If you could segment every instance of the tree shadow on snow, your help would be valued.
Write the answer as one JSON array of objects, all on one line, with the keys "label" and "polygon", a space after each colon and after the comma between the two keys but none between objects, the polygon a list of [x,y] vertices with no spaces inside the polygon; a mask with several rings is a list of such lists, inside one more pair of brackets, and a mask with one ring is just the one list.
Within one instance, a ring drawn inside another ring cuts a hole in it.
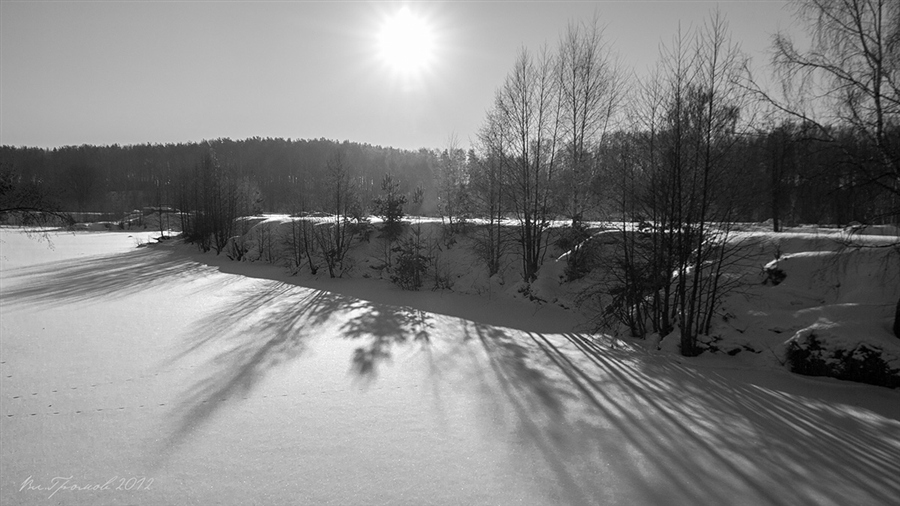
[{"label": "tree shadow on snow", "polygon": [[[451,348],[457,362],[467,353],[472,364],[482,364],[484,355],[490,368],[474,367],[470,370],[479,389],[479,408],[487,426],[496,428],[498,438],[513,432],[528,449],[520,459],[532,463],[537,455],[555,484],[554,501],[563,504],[613,504],[622,503],[698,505],[743,504],[797,505],[890,504],[900,497],[900,487],[895,479],[900,470],[900,414],[885,408],[886,418],[865,410],[855,410],[832,399],[813,397],[790,381],[767,386],[757,378],[728,377],[686,366],[675,358],[650,354],[634,349],[614,349],[608,340],[579,334],[547,335],[517,331],[468,322],[460,337],[462,345]],[[453,360],[446,357],[444,368],[453,368]],[[895,402],[900,400],[892,391],[886,395]]]},{"label": "tree shadow on snow", "polygon": [[309,289],[267,280],[260,280],[239,292],[224,308],[197,321],[171,361],[200,360],[200,365],[195,367],[200,377],[190,383],[178,398],[182,399],[172,411],[171,428],[162,445],[162,454],[169,454],[230,401],[247,399],[273,369],[301,357],[314,339],[347,339],[359,343],[349,360],[349,371],[361,379],[372,380],[376,379],[380,364],[391,360],[393,347],[413,343],[428,346],[432,325],[429,315],[409,308],[377,304],[326,291]]},{"label": "tree shadow on snow", "polygon": [[[656,412],[668,413],[658,419],[658,429],[671,431],[695,448],[690,460],[683,465],[695,482],[718,483],[718,495],[724,498],[734,491],[725,490],[720,478],[724,472],[741,479],[769,504],[806,504],[827,505],[860,504],[890,504],[900,497],[900,486],[896,479],[900,471],[900,395],[884,391],[892,399],[880,415],[833,400],[812,397],[802,378],[792,377],[786,381],[763,377],[742,381],[726,377],[714,371],[700,371],[673,360],[645,362],[643,369],[645,376],[666,379],[653,394],[646,397]],[[876,388],[859,386],[862,394],[868,389],[878,394],[884,393]],[[635,378],[619,374],[620,380],[633,383]],[[711,464],[704,468],[695,462],[700,458]],[[708,425],[693,422],[701,414]],[[719,421],[714,426],[707,423],[712,420]]]},{"label": "tree shadow on snow", "polygon": [[171,251],[153,249],[139,249],[122,254],[71,260],[18,269],[3,274],[6,281],[14,281],[19,278],[30,277],[29,283],[10,287],[4,286],[0,296],[1,302],[31,305],[40,305],[55,302],[78,302],[99,300],[113,295],[117,296],[132,294],[176,280],[192,279],[215,271],[216,270]]},{"label": "tree shadow on snow", "polygon": [[[599,504],[592,483],[596,478],[581,476],[569,463],[574,455],[579,453],[576,428],[566,407],[578,397],[569,384],[542,360],[525,333],[471,322],[465,329],[465,340],[473,340],[486,355],[490,369],[483,371],[476,367],[474,371],[482,398],[489,399],[483,406],[490,426],[498,427],[501,434],[511,425],[516,434],[540,455],[550,472],[562,497],[556,499],[562,504]],[[523,460],[531,460],[531,455],[523,455]],[[510,407],[513,419],[508,419],[510,411]]]},{"label": "tree shadow on snow", "polygon": [[173,420],[171,430],[162,447],[167,451],[174,449],[224,406],[226,401],[233,401],[248,397],[260,382],[275,368],[299,357],[308,348],[308,342],[331,316],[351,302],[343,297],[321,291],[305,290],[279,283],[268,283],[262,290],[255,286],[238,293],[225,310],[207,316],[197,321],[191,332],[187,333],[183,348],[173,358],[174,362],[197,355],[201,355],[201,365],[195,368],[200,375],[179,397],[180,401],[172,411]]},{"label": "tree shadow on snow", "polygon": [[[830,402],[763,387],[715,374],[701,373],[670,358],[611,349],[584,335],[568,334],[563,339],[531,333],[530,359],[543,364],[539,369],[555,371],[550,382],[579,396],[575,405],[590,409],[559,415],[560,410],[551,404],[518,402],[524,396],[535,396],[535,381],[506,381],[501,389],[502,396],[519,403],[520,418],[533,445],[540,450],[559,480],[566,480],[570,504],[593,504],[615,502],[615,489],[636,490],[645,504],[754,504],[792,505],[889,504],[900,495],[900,489],[895,478],[900,471],[900,423],[864,413],[851,414],[848,409]],[[503,369],[511,368],[502,357],[509,353],[498,349],[491,361]],[[607,482],[598,463],[611,462],[616,468]]]},{"label": "tree shadow on snow", "polygon": [[377,377],[379,364],[391,361],[393,347],[414,343],[426,346],[430,343],[430,332],[434,326],[427,313],[411,308],[372,303],[358,300],[355,307],[359,314],[347,320],[340,329],[339,336],[362,342],[354,351],[352,359],[352,371],[362,379],[372,380]]}]

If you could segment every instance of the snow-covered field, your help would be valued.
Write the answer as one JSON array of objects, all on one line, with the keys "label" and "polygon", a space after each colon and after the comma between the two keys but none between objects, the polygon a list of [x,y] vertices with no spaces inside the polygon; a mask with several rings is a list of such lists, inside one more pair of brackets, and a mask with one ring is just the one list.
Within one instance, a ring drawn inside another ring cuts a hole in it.
[{"label": "snow-covered field", "polygon": [[0,241],[0,504],[336,504],[479,504],[888,505],[900,498],[900,391],[794,374],[717,356],[686,359],[573,332],[577,322],[563,309],[515,300],[439,292],[403,292],[384,281],[371,279],[303,280],[303,287],[276,266],[232,262],[173,243],[135,249],[145,239],[124,232],[52,235],[53,250],[16,230],[2,229]]}]

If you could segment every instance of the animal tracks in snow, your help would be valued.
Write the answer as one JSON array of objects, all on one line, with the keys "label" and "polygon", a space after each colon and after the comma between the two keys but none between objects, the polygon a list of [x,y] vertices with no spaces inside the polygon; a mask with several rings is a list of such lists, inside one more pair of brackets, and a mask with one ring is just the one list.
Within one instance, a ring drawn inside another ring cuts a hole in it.
[{"label": "animal tracks in snow", "polygon": [[[45,393],[35,392],[28,394],[22,394],[9,397],[12,399],[18,399],[26,397],[27,395],[34,396],[50,396],[50,394],[57,393],[68,390],[88,390],[100,387],[105,387],[111,385],[122,385],[126,383],[133,383],[137,381],[158,377],[162,373],[158,373],[140,375],[140,376],[126,378],[121,380],[116,380],[105,382],[99,382],[73,386],[68,385],[64,387],[57,387]],[[190,367],[183,370],[193,369],[196,367]],[[162,372],[163,376],[169,372]],[[11,378],[12,374],[6,377]]]},{"label": "animal tracks in snow", "polygon": [[[27,410],[20,413],[6,413],[4,418],[47,416],[70,415],[79,415],[115,412],[131,412],[163,407],[176,404],[172,402],[165,402],[161,403],[146,403],[133,406],[122,406],[100,407],[67,411],[43,411],[31,412]],[[241,400],[287,398],[300,398],[312,394],[334,394],[341,393],[351,390],[359,390],[358,386],[349,388],[335,389],[308,392],[304,391],[293,393],[271,394],[228,397],[224,397],[202,400],[198,404],[219,403],[235,400]],[[368,391],[378,391],[419,388],[419,383],[402,386],[369,387],[364,390]],[[22,395],[17,395],[11,399],[21,399]]]}]

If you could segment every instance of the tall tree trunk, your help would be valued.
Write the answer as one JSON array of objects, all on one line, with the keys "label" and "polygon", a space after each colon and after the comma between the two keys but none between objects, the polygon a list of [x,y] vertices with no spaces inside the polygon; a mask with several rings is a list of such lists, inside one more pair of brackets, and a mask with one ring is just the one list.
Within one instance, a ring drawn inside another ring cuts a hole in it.
[{"label": "tall tree trunk", "polygon": [[895,312],[895,317],[893,327],[893,332],[896,337],[900,338],[900,299],[898,301]]}]

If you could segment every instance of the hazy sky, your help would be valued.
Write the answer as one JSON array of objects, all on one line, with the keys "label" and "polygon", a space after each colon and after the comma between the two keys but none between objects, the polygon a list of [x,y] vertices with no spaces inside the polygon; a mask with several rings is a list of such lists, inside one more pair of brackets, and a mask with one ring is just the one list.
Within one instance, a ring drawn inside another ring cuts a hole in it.
[{"label": "hazy sky", "polygon": [[[125,144],[197,141],[222,137],[331,138],[409,149],[444,146],[454,132],[465,146],[475,135],[494,96],[522,46],[537,50],[544,42],[554,45],[570,20],[590,19],[596,10],[606,27],[606,35],[628,66],[640,74],[655,63],[660,42],[669,42],[679,26],[700,25],[717,5],[726,16],[733,37],[758,65],[764,63],[771,35],[792,21],[783,1],[723,1],[353,2],[261,1],[1,1],[0,6],[0,144],[48,147],[77,144]],[[385,25],[406,5],[405,17],[414,21],[413,43],[400,42],[401,56],[417,69],[403,75],[385,54],[381,38]]]}]

